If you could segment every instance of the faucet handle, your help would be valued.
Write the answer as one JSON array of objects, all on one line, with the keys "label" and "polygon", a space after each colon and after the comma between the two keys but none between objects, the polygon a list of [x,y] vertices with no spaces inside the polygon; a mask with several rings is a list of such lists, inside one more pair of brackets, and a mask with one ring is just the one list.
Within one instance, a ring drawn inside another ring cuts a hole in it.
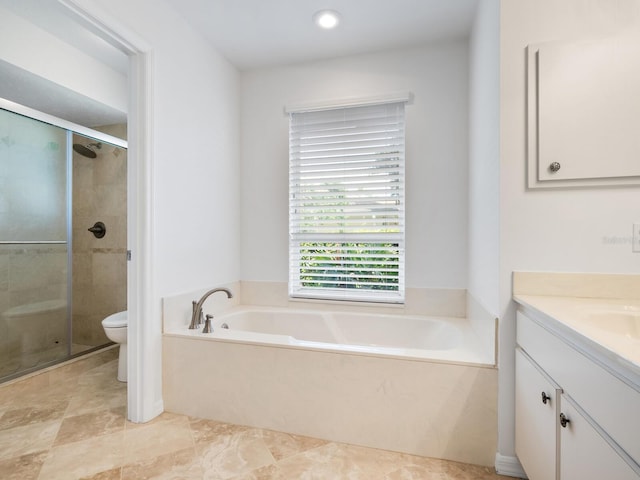
[{"label": "faucet handle", "polygon": [[202,333],[211,333],[213,332],[213,328],[211,326],[211,320],[213,319],[213,315],[211,315],[207,314],[206,316],[205,325],[203,329]]}]

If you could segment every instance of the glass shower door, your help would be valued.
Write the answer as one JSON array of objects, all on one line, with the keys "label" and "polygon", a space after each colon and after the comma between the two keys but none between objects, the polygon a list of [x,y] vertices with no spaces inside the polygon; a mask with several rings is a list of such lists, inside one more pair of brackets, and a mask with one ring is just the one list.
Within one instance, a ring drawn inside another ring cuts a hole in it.
[{"label": "glass shower door", "polygon": [[0,109],[0,379],[13,376],[50,362],[54,362],[68,356],[70,329],[68,306],[70,302],[69,274],[68,151],[68,135],[67,130]]}]

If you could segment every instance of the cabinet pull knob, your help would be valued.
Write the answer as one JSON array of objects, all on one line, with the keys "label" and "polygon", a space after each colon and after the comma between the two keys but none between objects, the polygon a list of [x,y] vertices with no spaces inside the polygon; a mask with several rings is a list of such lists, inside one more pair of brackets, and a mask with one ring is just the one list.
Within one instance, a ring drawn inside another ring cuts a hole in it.
[{"label": "cabinet pull knob", "polygon": [[570,421],[565,415],[564,413],[561,413],[559,417],[560,419],[561,426],[565,429],[570,422]]},{"label": "cabinet pull knob", "polygon": [[547,403],[551,401],[551,397],[544,392],[541,393],[542,403],[546,405]]},{"label": "cabinet pull knob", "polygon": [[552,162],[549,166],[549,170],[554,173],[560,170],[561,166],[562,165],[558,162]]}]

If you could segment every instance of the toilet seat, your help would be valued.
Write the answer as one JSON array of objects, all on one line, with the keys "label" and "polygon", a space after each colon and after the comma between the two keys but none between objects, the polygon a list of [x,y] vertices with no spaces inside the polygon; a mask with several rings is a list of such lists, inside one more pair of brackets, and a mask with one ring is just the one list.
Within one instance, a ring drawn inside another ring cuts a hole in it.
[{"label": "toilet seat", "polygon": [[103,327],[108,328],[120,328],[127,327],[128,321],[127,311],[123,311],[110,315],[102,320]]}]

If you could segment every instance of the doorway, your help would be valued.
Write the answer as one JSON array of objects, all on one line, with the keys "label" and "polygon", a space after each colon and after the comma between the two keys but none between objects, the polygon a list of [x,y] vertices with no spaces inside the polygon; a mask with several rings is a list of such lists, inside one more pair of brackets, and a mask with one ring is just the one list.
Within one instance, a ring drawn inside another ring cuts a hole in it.
[{"label": "doorway", "polygon": [[[93,133],[101,139],[92,138],[87,128],[82,135],[72,132],[69,122],[57,122],[50,116],[44,121],[3,108],[0,112],[0,274],[0,383],[94,350],[108,344],[101,322],[105,315],[126,309],[127,288],[126,255],[126,183],[126,142],[103,132],[126,131],[126,126],[109,126]],[[109,234],[97,237],[82,227],[97,215],[107,221]]]}]

